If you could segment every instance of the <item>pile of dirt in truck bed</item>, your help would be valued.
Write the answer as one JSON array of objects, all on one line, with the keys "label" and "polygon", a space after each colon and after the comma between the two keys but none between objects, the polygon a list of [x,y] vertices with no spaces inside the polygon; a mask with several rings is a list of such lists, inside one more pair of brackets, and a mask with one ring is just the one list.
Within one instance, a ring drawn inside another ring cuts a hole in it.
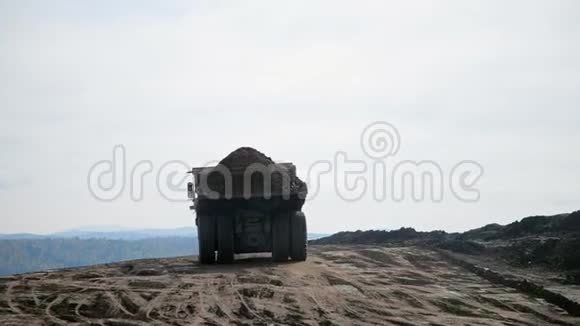
[{"label": "pile of dirt in truck bed", "polygon": [[241,147],[232,152],[220,161],[219,164],[224,166],[230,169],[242,168],[246,168],[250,165],[255,163],[260,164],[267,166],[275,163],[271,158],[267,156],[263,153],[253,148],[249,147]]},{"label": "pile of dirt in truck bed", "polygon": [[235,198],[244,196],[244,182],[246,182],[244,173],[254,171],[249,179],[251,192],[252,197],[261,196],[267,193],[265,186],[264,179],[270,177],[270,192],[272,196],[285,195],[299,195],[304,198],[307,191],[306,184],[296,176],[295,169],[282,165],[276,164],[272,159],[256,149],[249,147],[241,147],[231,153],[221,160],[216,168],[207,171],[207,183],[210,189],[218,193],[222,197],[226,195],[226,184],[223,171],[229,171],[232,176],[232,196]]}]

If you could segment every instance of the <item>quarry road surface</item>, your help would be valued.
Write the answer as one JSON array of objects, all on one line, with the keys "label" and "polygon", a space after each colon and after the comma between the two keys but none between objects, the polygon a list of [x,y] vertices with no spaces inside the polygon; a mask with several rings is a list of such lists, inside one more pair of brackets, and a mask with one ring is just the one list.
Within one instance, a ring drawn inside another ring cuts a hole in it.
[{"label": "quarry road surface", "polygon": [[288,324],[293,325],[580,325],[580,318],[571,316],[558,307],[508,288],[493,284],[447,261],[436,252],[415,247],[325,246],[310,246],[307,262],[277,264],[263,258],[245,258],[232,265],[201,266],[191,257],[140,260],[45,272],[23,274],[0,279],[0,325],[64,325],[73,324],[112,325],[256,325]]}]

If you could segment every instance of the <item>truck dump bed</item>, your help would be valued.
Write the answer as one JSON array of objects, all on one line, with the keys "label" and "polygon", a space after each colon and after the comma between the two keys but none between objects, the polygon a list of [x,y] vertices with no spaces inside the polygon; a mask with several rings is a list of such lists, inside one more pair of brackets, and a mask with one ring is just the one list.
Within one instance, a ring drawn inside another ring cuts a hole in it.
[{"label": "truck dump bed", "polygon": [[288,197],[306,195],[306,184],[296,177],[296,168],[294,164],[290,163],[281,163],[266,165],[255,163],[247,166],[230,168],[223,165],[219,165],[210,167],[201,167],[193,168],[191,172],[194,177],[195,194],[198,199],[237,199],[242,198],[246,199],[257,198],[282,197]]}]

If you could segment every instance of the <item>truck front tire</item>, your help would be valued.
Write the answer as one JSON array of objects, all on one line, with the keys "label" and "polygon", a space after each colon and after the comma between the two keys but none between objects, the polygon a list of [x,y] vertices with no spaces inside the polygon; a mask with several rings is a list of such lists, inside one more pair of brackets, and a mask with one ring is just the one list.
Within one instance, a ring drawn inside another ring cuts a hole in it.
[{"label": "truck front tire", "polygon": [[291,245],[290,256],[293,261],[305,261],[307,256],[307,228],[305,214],[300,211],[295,211],[291,216],[290,220],[291,230]]},{"label": "truck front tire", "polygon": [[212,216],[202,215],[198,215],[197,219],[198,237],[199,261],[202,264],[211,264],[215,263],[215,245],[216,241],[215,235],[216,233],[215,220]]}]

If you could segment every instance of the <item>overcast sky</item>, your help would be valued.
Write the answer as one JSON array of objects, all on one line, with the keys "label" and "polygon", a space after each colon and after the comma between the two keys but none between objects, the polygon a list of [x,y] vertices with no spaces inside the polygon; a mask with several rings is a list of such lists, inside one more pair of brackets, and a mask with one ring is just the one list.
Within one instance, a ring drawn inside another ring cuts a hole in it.
[{"label": "overcast sky", "polygon": [[87,225],[117,225],[131,227],[172,227],[193,225],[193,217],[186,202],[170,202],[160,196],[155,186],[155,174],[145,177],[143,201],[133,202],[127,192],[113,202],[101,202],[92,197],[87,186],[87,174],[94,162],[111,159],[114,145],[125,145],[129,168],[138,161],[151,160],[154,174],[165,161],[180,160],[194,166],[222,157],[241,145],[254,146],[277,160],[295,162],[303,178],[309,166],[319,160],[331,160],[337,151],[345,151],[351,159],[368,160],[359,144],[361,131],[372,121],[387,121],[397,128],[401,137],[400,150],[393,160],[437,161],[446,175],[461,160],[477,160],[486,171],[477,184],[481,197],[477,203],[463,203],[445,190],[443,202],[375,202],[370,195],[357,202],[346,202],[337,197],[330,177],[322,179],[320,194],[305,205],[310,231],[317,232],[410,226],[423,230],[441,229],[459,231],[494,222],[507,223],[528,215],[567,212],[580,209],[580,1],[381,1],[50,1],[0,0],[0,232],[50,232]]}]

